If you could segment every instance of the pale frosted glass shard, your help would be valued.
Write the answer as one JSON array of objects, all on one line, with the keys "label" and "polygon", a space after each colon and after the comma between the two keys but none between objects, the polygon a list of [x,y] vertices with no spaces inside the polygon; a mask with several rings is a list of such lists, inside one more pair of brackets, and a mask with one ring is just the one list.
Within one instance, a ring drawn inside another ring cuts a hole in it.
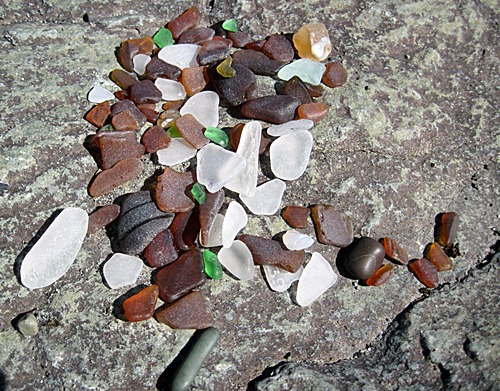
[{"label": "pale frosted glass shard", "polygon": [[259,150],[262,133],[262,127],[260,123],[256,121],[251,121],[244,126],[236,153],[244,158],[246,162],[246,168],[236,177],[225,185],[226,188],[241,195],[252,196],[256,191],[259,166]]},{"label": "pale frosted glass shard", "polygon": [[300,119],[298,120],[294,120],[278,125],[274,125],[270,126],[267,130],[268,135],[275,137],[277,137],[300,130],[309,130],[313,127],[314,123],[312,120],[306,119]]},{"label": "pale frosted glass shard", "polygon": [[285,246],[290,250],[302,250],[308,248],[314,244],[315,240],[310,236],[299,232],[295,230],[289,230],[284,234],[282,239]]},{"label": "pale frosted glass shard", "polygon": [[263,265],[263,267],[266,277],[268,283],[271,290],[278,292],[283,292],[287,290],[291,286],[293,282],[298,281],[304,269],[302,266],[294,273],[289,272],[281,268],[275,266],[267,265]]},{"label": "pale frosted glass shard", "polygon": [[135,284],[138,278],[142,268],[143,262],[140,258],[133,256],[120,253],[116,253],[106,262],[103,268],[103,273],[108,286],[112,289],[117,289],[126,286]]},{"label": "pale frosted glass shard", "polygon": [[204,247],[215,247],[222,246],[222,227],[224,219],[224,216],[220,214],[217,214],[211,227],[208,235],[207,242],[203,243],[201,239],[201,232],[199,238],[200,244]]},{"label": "pale frosted glass shard", "polygon": [[338,277],[327,260],[320,254],[315,252],[314,252],[308,264],[306,265],[298,283],[296,298],[297,304],[304,307],[310,304],[337,282]]},{"label": "pale frosted glass shard", "polygon": [[301,130],[280,137],[271,143],[270,150],[270,160],[272,172],[279,178],[286,180],[294,180],[300,177],[306,169],[309,162],[313,141],[313,137],[309,131]]},{"label": "pale frosted glass shard", "polygon": [[157,78],[154,84],[161,91],[162,95],[162,99],[168,101],[180,100],[186,98],[186,94],[183,84],[176,81],[164,78]]},{"label": "pale frosted glass shard", "polygon": [[138,74],[139,76],[144,75],[147,66],[151,60],[151,56],[144,54],[140,53],[142,54],[138,54],[133,57],[133,68],[134,72]]},{"label": "pale frosted glass shard", "polygon": [[81,208],[70,207],[64,209],[54,220],[26,255],[23,260],[20,269],[20,273],[21,283],[29,289],[43,288],[53,283],[63,276],[73,263],[80,249],[86,234],[88,226],[88,214]]},{"label": "pale frosted glass shard", "polygon": [[210,143],[205,146],[198,152],[197,159],[197,178],[198,182],[204,185],[209,192],[214,193],[221,189],[227,183],[237,176],[245,167],[245,160],[243,157],[214,144]]},{"label": "pale frosted glass shard", "polygon": [[114,94],[108,90],[98,85],[97,85],[90,90],[87,97],[89,102],[96,103],[101,103],[105,101],[111,100],[115,98]]},{"label": "pale frosted glass shard", "polygon": [[160,150],[156,152],[158,158],[158,162],[163,165],[171,166],[188,161],[195,156],[198,150],[189,144],[188,142],[181,138],[171,138],[167,148]]},{"label": "pale frosted glass shard", "polygon": [[189,44],[175,44],[177,45],[166,46],[158,52],[158,58],[168,63],[176,66],[182,69],[192,67],[198,66],[197,57],[199,52],[201,48],[199,45]]},{"label": "pale frosted glass shard", "polygon": [[250,197],[242,195],[239,197],[253,214],[257,215],[274,215],[279,209],[284,192],[286,188],[286,184],[280,179],[273,179],[257,187],[254,195]]},{"label": "pale frosted glass shard", "polygon": [[191,114],[205,127],[217,127],[219,122],[219,98],[218,94],[212,91],[201,91],[189,98],[179,111],[181,115]]},{"label": "pale frosted glass shard", "polygon": [[228,206],[224,219],[222,230],[222,241],[224,247],[231,247],[234,240],[239,231],[245,227],[248,221],[248,217],[243,207],[236,201],[231,201]]},{"label": "pale frosted glass shard", "polygon": [[230,247],[224,247],[219,251],[218,256],[220,262],[227,270],[230,273],[235,277],[241,280],[249,280],[253,278],[255,274],[255,269],[253,261],[253,257],[247,246],[242,242],[238,240],[235,240]]},{"label": "pale frosted glass shard", "polygon": [[281,79],[286,81],[290,79],[295,76],[298,76],[302,81],[310,83],[314,85],[320,85],[322,76],[326,69],[325,65],[319,62],[314,61],[307,59],[299,59],[281,68],[278,73],[277,76]]}]

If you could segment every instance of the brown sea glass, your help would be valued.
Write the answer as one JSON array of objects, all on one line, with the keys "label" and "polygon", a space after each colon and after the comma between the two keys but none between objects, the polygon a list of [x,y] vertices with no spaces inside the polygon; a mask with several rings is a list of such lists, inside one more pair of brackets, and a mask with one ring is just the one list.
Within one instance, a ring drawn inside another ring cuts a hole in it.
[{"label": "brown sea glass", "polygon": [[292,45],[288,39],[283,35],[274,34],[269,37],[266,42],[262,48],[263,53],[273,60],[280,61],[284,63],[288,63],[293,59],[294,55],[294,49]]},{"label": "brown sea glass", "polygon": [[229,39],[221,36],[217,36],[217,35],[213,37],[214,42],[215,41],[219,41],[225,44],[230,50],[233,46],[233,42]]},{"label": "brown sea glass", "polygon": [[430,261],[438,271],[445,271],[452,270],[453,266],[452,260],[450,258],[443,250],[439,243],[435,242],[427,244],[424,250],[424,257]]},{"label": "brown sea glass", "polygon": [[305,261],[305,253],[303,250],[297,251],[292,251],[283,249],[279,242],[274,240],[252,235],[244,234],[239,236],[239,240],[246,244],[253,256],[254,263],[260,265],[270,265],[279,267],[293,273],[296,272]]},{"label": "brown sea glass", "polygon": [[460,221],[459,216],[454,212],[447,212],[438,214],[435,219],[435,228],[434,235],[435,241],[444,247],[451,247],[455,241],[459,223]]},{"label": "brown sea glass", "polygon": [[210,40],[214,37],[215,33],[214,29],[203,27],[199,27],[194,29],[188,30],[181,34],[178,40],[177,44],[196,44],[198,45]]},{"label": "brown sea glass", "polygon": [[247,97],[247,92],[250,87],[255,84],[256,80],[255,75],[247,68],[236,64],[232,64],[232,68],[236,71],[234,77],[224,77],[218,73],[216,67],[209,68],[208,72],[209,78],[215,90],[219,95],[222,101],[230,107],[236,106],[246,101]]},{"label": "brown sea glass", "polygon": [[151,103],[155,103],[159,102],[162,98],[162,93],[154,84],[151,80],[145,79],[138,82],[129,87],[128,91],[128,95],[131,100],[137,104]]},{"label": "brown sea glass", "polygon": [[294,76],[286,82],[281,93],[284,95],[288,95],[293,96],[299,99],[302,104],[312,103],[313,101],[311,96],[305,83],[298,77]]},{"label": "brown sea glass", "polygon": [[166,148],[170,142],[170,138],[167,134],[165,130],[161,127],[156,124],[145,131],[141,139],[141,141],[144,146],[147,153],[153,153],[158,151],[158,150]]},{"label": "brown sea glass", "polygon": [[147,36],[147,37],[127,40],[122,42],[118,51],[118,60],[120,63],[127,71],[132,72],[133,70],[133,65],[132,61],[134,56],[138,54],[143,54],[150,55],[154,47],[154,42],[151,37]]},{"label": "brown sea glass", "polygon": [[210,140],[204,136],[203,132],[205,128],[201,123],[197,121],[195,117],[191,114],[187,114],[176,118],[175,123],[176,126],[183,139],[187,141],[191,145],[195,148],[200,149],[204,146],[210,142]]},{"label": "brown sea glass", "polygon": [[111,112],[110,108],[109,101],[105,101],[96,105],[85,115],[85,119],[96,127],[100,128],[104,126]]},{"label": "brown sea glass", "polygon": [[192,6],[182,14],[168,23],[167,28],[171,31],[173,38],[177,40],[181,35],[184,32],[197,26],[201,18],[201,14],[196,6]]},{"label": "brown sea glass", "polygon": [[239,48],[243,48],[243,47],[250,42],[250,38],[249,34],[239,31],[235,31],[237,32],[228,32],[227,35],[228,39],[230,39],[233,43],[234,47]]},{"label": "brown sea glass", "polygon": [[137,108],[146,116],[146,120],[151,123],[156,123],[156,122],[159,117],[160,113],[155,110],[155,108],[151,108],[151,104],[145,104],[141,105],[137,105]]},{"label": "brown sea glass", "polygon": [[112,123],[114,117],[125,111],[128,112],[126,117],[115,121],[114,127],[118,130],[126,130],[122,128],[133,128],[129,130],[139,130],[146,122],[147,118],[137,107],[131,100],[127,99],[121,101],[114,104],[111,109]]},{"label": "brown sea glass", "polygon": [[193,172],[178,172],[169,167],[166,167],[163,173],[158,178],[156,189],[156,201],[159,208],[165,212],[185,212],[194,208],[195,204],[187,195],[188,189],[194,182],[193,177]]},{"label": "brown sea glass", "polygon": [[245,47],[250,50],[261,51],[266,42],[266,40],[259,40],[255,41],[252,41],[246,44]]},{"label": "brown sea glass", "polygon": [[158,309],[155,316],[158,322],[163,323],[174,329],[204,329],[213,326],[214,322],[209,302],[199,291],[194,291],[172,304],[163,306]]},{"label": "brown sea glass", "polygon": [[89,216],[89,220],[88,224],[87,235],[91,235],[112,222],[119,216],[120,212],[120,206],[116,204],[109,204],[98,208],[93,212]]},{"label": "brown sea glass", "polygon": [[145,150],[144,146],[137,141],[136,131],[130,130],[121,130],[119,131],[99,131],[94,137],[94,141],[100,150],[101,166],[104,170],[109,169],[121,160],[128,158],[139,158],[144,154]]},{"label": "brown sea glass", "polygon": [[139,158],[129,158],[120,161],[110,168],[110,169],[99,172],[93,179],[88,189],[89,193],[92,197],[98,197],[103,195],[139,176],[143,170],[143,164]]},{"label": "brown sea glass", "polygon": [[171,126],[174,122],[176,118],[180,117],[180,113],[179,110],[174,109],[170,109],[161,113],[156,122],[156,124],[166,129]]},{"label": "brown sea glass", "polygon": [[232,56],[233,60],[233,64],[238,64],[243,66],[251,70],[254,74],[258,75],[271,76],[275,75],[278,71],[283,65],[283,63],[279,61],[272,60],[263,53],[259,51],[251,50],[240,50],[235,52]]},{"label": "brown sea glass", "polygon": [[202,244],[207,242],[210,229],[224,201],[225,195],[224,191],[225,190],[221,189],[214,193],[206,192],[205,199],[203,203],[198,206],[199,216],[199,220],[201,239]]},{"label": "brown sea glass", "polygon": [[272,96],[266,96],[250,100],[243,105],[241,111],[244,116],[249,118],[261,120],[277,124],[285,123],[294,119],[296,109],[301,104],[300,100],[294,97],[286,95],[276,95]]},{"label": "brown sea glass", "polygon": [[146,320],[150,318],[154,315],[156,305],[159,295],[159,289],[157,285],[152,285],[145,288],[136,294],[130,297],[123,302],[124,315],[127,320],[131,322],[136,322]]},{"label": "brown sea glass", "polygon": [[313,103],[308,103],[300,105],[297,110],[299,119],[307,119],[312,120],[316,125],[325,118],[329,111],[329,107],[326,103],[320,102]]},{"label": "brown sea glass", "polygon": [[200,50],[198,54],[198,61],[200,65],[207,65],[224,59],[230,55],[230,50],[228,46],[224,42],[216,40],[212,40],[203,43]]},{"label": "brown sea glass", "polygon": [[351,218],[341,211],[335,210],[332,206],[320,204],[312,207],[312,217],[316,230],[318,241],[323,244],[332,245],[338,247],[345,247],[353,241],[353,230]]},{"label": "brown sea glass", "polygon": [[111,123],[116,130],[124,131],[127,130],[136,131],[140,130],[141,126],[136,120],[136,119],[130,111],[126,110],[112,116]]},{"label": "brown sea glass", "polygon": [[138,80],[135,75],[136,74],[131,74],[121,69],[114,69],[110,74],[110,79],[115,83],[121,88],[124,90],[128,89],[133,84],[138,81]]},{"label": "brown sea glass", "polygon": [[200,229],[198,210],[195,208],[185,212],[180,212],[176,213],[175,217],[171,224],[170,229],[173,236],[174,243],[177,248],[181,250],[187,250],[197,248],[197,239],[199,235]]},{"label": "brown sea glass", "polygon": [[145,76],[149,79],[154,81],[158,78],[165,78],[173,80],[177,80],[181,73],[181,69],[174,65],[168,63],[155,56],[146,66]]},{"label": "brown sea glass", "polygon": [[170,264],[178,258],[178,251],[174,244],[173,236],[169,228],[156,235],[148,246],[144,249],[143,256],[148,266],[155,268],[161,267]]},{"label": "brown sea glass", "polygon": [[329,87],[333,88],[341,86],[347,81],[348,76],[347,72],[341,63],[337,62],[331,62],[326,65],[326,69],[322,77],[322,82]]},{"label": "brown sea glass", "polygon": [[385,254],[386,258],[392,262],[402,265],[406,265],[409,259],[406,251],[393,239],[388,237],[385,237],[378,240],[384,246]]},{"label": "brown sea glass", "polygon": [[376,271],[374,275],[365,281],[365,284],[369,286],[379,286],[385,283],[392,277],[393,273],[394,265],[390,264],[385,264],[387,265],[384,265]]},{"label": "brown sea glass", "polygon": [[439,283],[439,279],[437,270],[431,262],[425,258],[418,259],[412,259],[408,264],[409,271],[413,273],[420,282],[430,288],[436,288]]},{"label": "brown sea glass", "polygon": [[294,228],[306,228],[308,223],[308,219],[310,215],[310,210],[308,207],[296,206],[291,205],[286,207],[283,211],[282,216],[289,225]]},{"label": "brown sea glass", "polygon": [[185,102],[185,100],[176,100],[174,101],[168,101],[162,104],[162,109],[165,110],[178,110],[182,107]]},{"label": "brown sea glass", "polygon": [[156,283],[160,289],[160,298],[166,302],[170,303],[185,295],[206,282],[206,276],[204,272],[204,266],[202,253],[198,250],[189,250],[181,255],[177,260],[161,269],[158,273],[156,279]]},{"label": "brown sea glass", "polygon": [[191,96],[201,91],[205,88],[209,80],[205,65],[198,67],[194,67],[186,68],[182,70],[182,83],[188,96]]}]

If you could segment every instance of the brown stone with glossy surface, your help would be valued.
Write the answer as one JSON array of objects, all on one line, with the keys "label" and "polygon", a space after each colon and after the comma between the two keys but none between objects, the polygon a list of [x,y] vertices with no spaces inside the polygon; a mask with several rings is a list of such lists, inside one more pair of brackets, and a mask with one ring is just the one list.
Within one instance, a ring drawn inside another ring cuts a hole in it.
[{"label": "brown stone with glossy surface", "polygon": [[174,329],[205,329],[214,325],[214,321],[209,301],[198,291],[194,291],[169,306],[165,305],[158,309],[155,316],[158,322],[163,323]]},{"label": "brown stone with glossy surface", "polygon": [[357,239],[344,249],[346,250],[343,253],[343,264],[346,271],[355,279],[366,280],[372,277],[380,267],[384,259],[385,253],[383,246],[375,239],[368,237],[362,237]]},{"label": "brown stone with glossy surface", "polygon": [[89,193],[92,197],[99,197],[109,192],[131,180],[139,176],[143,170],[143,164],[139,158],[128,158],[118,162],[112,167],[110,169],[99,172],[93,179],[88,189]]},{"label": "brown stone with glossy surface", "polygon": [[435,241],[444,247],[451,247],[454,242],[455,242],[459,224],[460,220],[458,215],[454,212],[447,212],[438,214],[435,219],[435,228],[434,235]]},{"label": "brown stone with glossy surface", "polygon": [[277,95],[273,96],[266,96],[250,100],[243,105],[241,111],[244,116],[251,118],[278,124],[284,123],[294,119],[296,109],[302,103],[297,98],[285,95]]},{"label": "brown stone with glossy surface", "polygon": [[214,37],[215,33],[213,29],[205,27],[200,27],[185,31],[179,38],[177,43],[182,44],[196,44],[198,45],[205,42],[210,40]]},{"label": "brown stone with glossy surface", "polygon": [[183,139],[185,140],[195,148],[200,149],[204,146],[210,142],[210,140],[204,136],[204,131],[205,127],[199,122],[196,119],[192,114],[186,114],[175,119],[175,124]]},{"label": "brown stone with glossy surface", "polygon": [[171,32],[174,39],[178,39],[182,33],[197,26],[201,18],[201,14],[196,6],[192,6],[182,14],[168,23],[167,27]]},{"label": "brown stone with glossy surface", "polygon": [[173,236],[169,228],[156,235],[148,246],[144,249],[143,256],[148,266],[155,268],[164,266],[173,262],[178,258],[178,251],[174,244]]},{"label": "brown stone with glossy surface", "polygon": [[118,131],[99,131],[94,137],[94,141],[100,151],[100,155],[101,159],[100,164],[104,170],[109,169],[121,160],[128,158],[140,158],[145,152],[144,146],[137,141],[136,131],[131,130],[122,130]]},{"label": "brown stone with glossy surface", "polygon": [[327,64],[326,65],[326,69],[322,77],[322,82],[329,87],[333,88],[341,86],[347,81],[348,76],[347,72],[341,63],[337,62],[332,62]]},{"label": "brown stone with glossy surface", "polygon": [[323,244],[331,245],[342,248],[348,246],[353,240],[353,230],[351,218],[342,212],[335,209],[330,205],[319,204],[312,207],[312,217],[316,230],[318,241]]},{"label": "brown stone with glossy surface", "polygon": [[210,229],[214,221],[216,216],[220,209],[224,201],[225,197],[225,193],[223,189],[218,190],[220,191],[213,193],[206,191],[205,200],[203,203],[198,206],[201,240],[202,244],[207,242]]},{"label": "brown stone with glossy surface", "polygon": [[104,126],[108,118],[111,113],[109,101],[105,101],[96,105],[85,115],[85,119],[96,127],[100,128]]},{"label": "brown stone with glossy surface", "polygon": [[403,265],[407,264],[409,259],[406,251],[393,239],[388,237],[385,237],[378,240],[383,246],[385,251],[385,255],[387,259],[388,259],[392,262]]},{"label": "brown stone with glossy surface", "polygon": [[200,50],[198,54],[198,61],[200,65],[207,65],[224,59],[230,55],[230,49],[224,42],[217,40],[212,40],[203,43]]},{"label": "brown stone with glossy surface", "polygon": [[91,235],[112,222],[119,216],[120,212],[120,206],[116,204],[108,204],[100,207],[90,214],[89,215],[89,220],[88,224],[87,235]]},{"label": "brown stone with glossy surface", "polygon": [[198,67],[194,67],[186,68],[182,70],[182,83],[188,96],[191,96],[201,91],[205,88],[209,81],[208,75],[205,66]]},{"label": "brown stone with glossy surface", "polygon": [[430,261],[438,271],[447,271],[453,269],[453,264],[451,259],[444,251],[439,243],[434,242],[427,244],[424,250],[424,257]]},{"label": "brown stone with glossy surface", "polygon": [[170,303],[185,295],[206,282],[206,276],[204,272],[204,265],[202,253],[198,250],[189,250],[180,256],[177,260],[161,269],[156,276],[156,283],[160,289],[160,298],[166,302]]},{"label": "brown stone with glossy surface", "polygon": [[156,201],[159,208],[165,212],[185,212],[194,208],[195,204],[187,195],[188,189],[194,182],[193,176],[193,172],[178,172],[167,166],[158,178],[156,189]]},{"label": "brown stone with glossy surface", "polygon": [[266,42],[262,48],[263,53],[273,60],[280,61],[286,63],[291,61],[294,57],[294,49],[290,41],[283,35],[274,34],[269,37]]},{"label": "brown stone with glossy surface", "polygon": [[197,241],[200,230],[200,226],[198,214],[198,210],[195,208],[185,212],[180,212],[176,213],[175,217],[171,224],[170,229],[173,236],[174,243],[177,248],[181,250],[187,250],[197,248]]},{"label": "brown stone with glossy surface", "polygon": [[166,148],[170,142],[170,138],[167,134],[165,130],[161,127],[157,125],[155,125],[146,130],[142,137],[141,141],[144,146],[147,153],[153,153],[158,151],[158,150]]},{"label": "brown stone with glossy surface", "polygon": [[136,294],[130,297],[123,302],[124,315],[127,320],[131,322],[136,322],[146,320],[150,318],[154,315],[156,305],[159,295],[159,287],[156,285],[152,285],[145,288]]},{"label": "brown stone with glossy surface", "polygon": [[239,240],[246,244],[253,256],[254,263],[258,265],[270,265],[279,267],[293,273],[296,272],[305,261],[305,252],[302,250],[298,251],[294,251],[283,249],[279,242],[274,240],[252,235],[244,234],[239,236]]},{"label": "brown stone with glossy surface", "polygon": [[408,264],[408,268],[416,277],[420,282],[430,288],[436,288],[439,283],[439,279],[437,270],[433,264],[429,260],[425,258],[411,260]]},{"label": "brown stone with glossy surface", "polygon": [[177,80],[181,74],[181,69],[174,65],[167,63],[156,56],[146,65],[145,75],[147,78],[153,81],[160,77],[169,79],[173,80]]},{"label": "brown stone with glossy surface", "polygon": [[320,102],[313,103],[308,103],[300,105],[297,110],[298,116],[301,119],[307,119],[312,120],[316,125],[325,118],[329,111],[329,107],[326,103]]},{"label": "brown stone with glossy surface", "polygon": [[275,61],[266,56],[265,54],[259,51],[251,50],[241,50],[235,52],[232,56],[233,60],[233,64],[238,64],[243,66],[249,69],[257,75],[274,76],[283,65],[283,63],[279,61]]},{"label": "brown stone with glossy surface", "polygon": [[143,54],[150,55],[154,47],[154,40],[148,36],[143,38],[130,39],[122,42],[118,51],[118,60],[123,67],[128,71],[131,72],[133,71],[133,65],[132,61],[134,56],[138,54]]},{"label": "brown stone with glossy surface", "polygon": [[282,216],[285,221],[293,228],[306,228],[308,224],[308,219],[310,215],[311,211],[308,207],[296,206],[291,205],[286,207],[283,211]]},{"label": "brown stone with glossy surface", "polygon": [[115,83],[121,88],[124,90],[126,90],[138,80],[135,74],[131,74],[121,69],[114,69],[110,74],[110,79]]},{"label": "brown stone with glossy surface", "polygon": [[313,101],[308,89],[303,81],[299,77],[295,76],[286,82],[280,94],[294,96],[300,100],[302,104],[312,103]]},{"label": "brown stone with glossy surface", "polygon": [[394,270],[394,265],[390,264],[385,264],[387,265],[384,265],[376,271],[374,275],[365,281],[365,284],[369,286],[379,286],[385,283],[392,277]]}]

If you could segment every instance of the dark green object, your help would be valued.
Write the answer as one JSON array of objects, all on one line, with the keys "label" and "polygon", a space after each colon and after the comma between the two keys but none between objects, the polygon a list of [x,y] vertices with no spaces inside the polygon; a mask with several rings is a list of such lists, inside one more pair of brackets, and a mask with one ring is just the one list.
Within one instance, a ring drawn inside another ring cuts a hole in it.
[{"label": "dark green object", "polygon": [[218,128],[208,126],[205,131],[204,133],[205,137],[206,137],[217,144],[225,148],[228,144],[229,142],[229,138],[227,134],[222,130]]},{"label": "dark green object", "polygon": [[205,272],[209,277],[215,280],[219,280],[223,278],[223,273],[222,266],[216,254],[208,250],[204,250],[203,255],[204,264]]},{"label": "dark green object", "polygon": [[166,131],[169,136],[169,137],[174,138],[181,138],[182,136],[179,131],[175,124],[173,124]]},{"label": "dark green object", "polygon": [[169,29],[161,27],[158,31],[157,31],[153,37],[153,39],[155,43],[160,49],[166,46],[169,46],[174,44],[174,40],[173,39],[172,34]]},{"label": "dark green object", "polygon": [[200,205],[204,203],[206,195],[205,188],[201,183],[196,182],[191,189],[191,193],[195,199]]},{"label": "dark green object", "polygon": [[238,31],[237,30],[237,24],[235,19],[229,19],[225,21],[224,21],[222,25],[222,28],[227,31],[234,32]]},{"label": "dark green object", "polygon": [[196,342],[192,346],[184,359],[176,369],[171,379],[170,386],[170,391],[187,391],[198,373],[209,354],[212,350],[219,339],[220,333],[218,329],[213,327],[202,330]]}]

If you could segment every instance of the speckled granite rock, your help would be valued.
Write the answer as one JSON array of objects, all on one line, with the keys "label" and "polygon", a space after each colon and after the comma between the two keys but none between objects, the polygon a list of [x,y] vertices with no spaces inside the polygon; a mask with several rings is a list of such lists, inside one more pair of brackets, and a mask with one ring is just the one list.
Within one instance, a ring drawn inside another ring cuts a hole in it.
[{"label": "speckled granite rock", "polygon": [[[462,219],[458,237],[462,254],[453,271],[440,274],[442,284],[458,282],[483,258],[497,238],[499,199],[497,116],[498,93],[495,88],[499,62],[495,30],[499,11],[494,2],[424,1],[386,0],[375,2],[309,0],[305,2],[278,1],[259,3],[241,0],[207,2],[197,2],[205,23],[236,17],[242,30],[256,38],[275,33],[296,31],[301,24],[313,21],[326,23],[335,49],[331,59],[342,61],[350,76],[345,86],[327,91],[324,100],[332,106],[327,118],[311,131],[315,140],[308,169],[299,180],[287,183],[284,204],[330,203],[352,216],[356,234],[395,237],[413,258],[420,255],[426,243],[432,240],[434,215],[453,209]],[[78,0],[31,3],[16,0],[0,5],[1,58],[0,103],[0,277],[0,380],[4,375],[9,390],[77,388],[154,390],[157,379],[189,339],[191,331],[173,331],[153,321],[131,325],[113,316],[113,302],[127,291],[112,292],[103,285],[100,268],[113,249],[104,230],[86,239],[76,261],[65,277],[46,289],[29,291],[21,286],[12,271],[20,253],[55,210],[72,205],[91,211],[125,193],[140,190],[155,172],[155,165],[146,159],[143,176],[97,200],[89,198],[86,188],[96,166],[82,144],[93,129],[82,117],[90,107],[85,95],[96,82],[113,89],[107,75],[117,66],[114,50],[122,40],[150,34],[186,9],[186,2],[153,0],[143,3],[130,0],[92,2]],[[289,294],[270,292],[260,272],[253,281],[239,282],[225,276],[223,281],[206,284],[201,290],[212,302],[216,324],[223,337],[194,382],[195,388],[207,390],[242,389],[266,368],[284,360],[326,363],[348,358],[377,339],[400,312],[421,295],[421,285],[404,268],[396,268],[394,277],[381,288],[361,287],[342,277],[332,291],[305,309],[292,304]],[[279,216],[263,218],[251,215],[245,233],[270,237],[289,228]],[[36,337],[25,338],[12,327],[11,320],[36,307],[40,330]],[[337,249],[316,244],[310,250],[322,253],[334,266]],[[258,77],[263,96],[274,92],[274,81]],[[231,126],[236,122],[221,108],[221,126]],[[145,267],[137,283],[149,284],[149,272]],[[311,224],[304,232],[315,235]]]}]

